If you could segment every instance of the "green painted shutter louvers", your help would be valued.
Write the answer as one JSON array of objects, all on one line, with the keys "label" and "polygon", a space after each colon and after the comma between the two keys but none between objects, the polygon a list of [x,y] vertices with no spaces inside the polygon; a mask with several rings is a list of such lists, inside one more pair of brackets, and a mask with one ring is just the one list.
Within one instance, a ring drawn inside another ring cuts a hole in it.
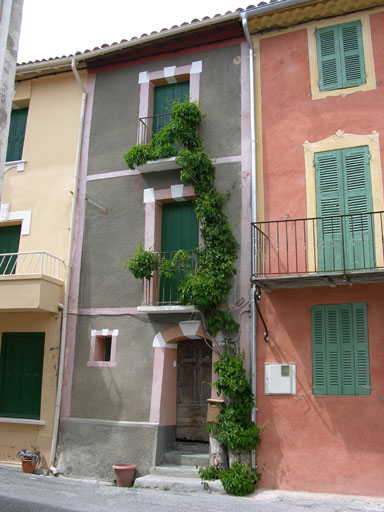
[{"label": "green painted shutter louvers", "polygon": [[6,160],[7,162],[21,160],[22,156],[25,134],[28,111],[27,107],[26,109],[12,110],[11,115]]},{"label": "green painted shutter louvers", "polygon": [[353,87],[366,83],[366,77],[361,27],[361,21],[353,22],[324,28],[316,30],[317,52],[319,76],[319,87],[320,91],[332,90]]},{"label": "green painted shutter louvers", "polygon": [[365,303],[351,303],[349,304],[319,305],[311,307],[312,324],[313,394],[318,395],[370,395],[369,353],[367,318],[366,311],[367,307]]}]

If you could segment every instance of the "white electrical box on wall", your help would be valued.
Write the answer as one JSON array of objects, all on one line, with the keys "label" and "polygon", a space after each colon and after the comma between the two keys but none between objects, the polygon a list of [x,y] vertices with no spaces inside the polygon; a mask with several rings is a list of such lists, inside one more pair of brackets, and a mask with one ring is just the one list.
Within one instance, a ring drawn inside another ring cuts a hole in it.
[{"label": "white electrical box on wall", "polygon": [[276,394],[289,394],[296,395],[296,363],[290,363],[274,364],[265,363],[265,395]]}]

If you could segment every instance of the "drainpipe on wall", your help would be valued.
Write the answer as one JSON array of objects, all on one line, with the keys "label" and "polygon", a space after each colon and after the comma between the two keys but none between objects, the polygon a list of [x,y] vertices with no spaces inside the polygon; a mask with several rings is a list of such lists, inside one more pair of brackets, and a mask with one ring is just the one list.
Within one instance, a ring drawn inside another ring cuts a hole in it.
[{"label": "drainpipe on wall", "polygon": [[73,189],[73,197],[71,213],[70,230],[70,235],[67,259],[67,268],[65,284],[65,291],[62,322],[60,345],[59,368],[58,372],[57,393],[51,450],[50,463],[50,468],[52,472],[57,471],[54,465],[55,461],[58,435],[62,394],[63,380],[65,357],[68,310],[69,294],[72,264],[72,253],[74,237],[75,214],[77,202],[81,152],[82,144],[86,102],[87,94],[83,83],[76,67],[76,58],[72,57],[71,67],[81,91],[82,96],[78,136],[74,178]]},{"label": "drainpipe on wall", "polygon": [[[249,76],[250,98],[250,118],[251,140],[251,221],[256,223],[257,217],[257,210],[256,195],[257,191],[256,184],[256,138],[255,115],[255,93],[254,70],[254,50],[248,26],[247,12],[245,11],[240,13],[244,33],[249,49]],[[250,334],[250,360],[251,388],[255,398],[254,406],[252,410],[252,421],[256,421],[256,331],[256,319],[255,296],[255,285],[252,285],[250,292],[250,305],[251,311]],[[254,468],[256,464],[255,457],[255,451],[252,451],[252,465]]]}]

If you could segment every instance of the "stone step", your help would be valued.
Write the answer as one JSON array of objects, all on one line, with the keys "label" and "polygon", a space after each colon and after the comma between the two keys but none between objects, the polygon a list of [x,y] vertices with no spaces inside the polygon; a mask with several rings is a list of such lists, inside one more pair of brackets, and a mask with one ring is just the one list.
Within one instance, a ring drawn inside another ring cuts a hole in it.
[{"label": "stone step", "polygon": [[181,477],[194,478],[199,477],[196,467],[184,465],[162,464],[150,469],[150,474],[155,475],[171,476],[176,477]]},{"label": "stone step", "polygon": [[181,492],[214,493],[225,494],[225,492],[220,481],[218,480],[204,483],[198,478],[169,476],[154,474],[149,474],[142,477],[137,478],[134,483],[134,487],[138,487],[165,490],[171,490]]},{"label": "stone step", "polygon": [[209,456],[207,452],[207,454],[195,453],[176,451],[165,453],[164,462],[169,464],[189,466],[207,466],[209,461]]},{"label": "stone step", "polygon": [[195,442],[188,442],[176,441],[174,444],[174,451],[180,451],[180,452],[205,454],[209,453],[209,443]]}]

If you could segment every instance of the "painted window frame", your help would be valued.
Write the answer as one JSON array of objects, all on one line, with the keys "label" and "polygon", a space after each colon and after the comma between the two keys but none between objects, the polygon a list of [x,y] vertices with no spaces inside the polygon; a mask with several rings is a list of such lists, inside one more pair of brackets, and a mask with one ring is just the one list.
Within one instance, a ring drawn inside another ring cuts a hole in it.
[{"label": "painted window frame", "polygon": [[[25,358],[26,348],[27,344],[31,347],[35,339],[39,346],[38,348],[41,356],[41,360],[39,364],[39,376],[40,380],[38,386],[40,398],[38,405],[36,404],[35,415],[28,412],[9,413],[9,411],[4,412],[0,411],[0,417],[4,423],[9,417],[12,422],[18,422],[22,423],[26,421],[32,423],[40,422],[43,399],[44,385],[43,387],[44,377],[44,368],[46,348],[46,332],[2,332],[0,338],[0,367],[3,378],[3,372],[5,372],[6,356],[3,351],[5,348],[5,344],[7,344],[9,350],[15,350],[15,346],[12,341],[12,336],[18,335],[31,338],[24,344],[24,349],[22,355],[22,367]],[[30,378],[30,366],[23,373],[24,367],[20,370],[20,379],[24,381],[28,374]],[[7,392],[7,388],[1,388],[1,394],[2,394]],[[20,397],[22,394],[23,386],[20,387]],[[27,401],[31,402],[31,397],[29,396]],[[33,387],[36,391],[36,381]],[[6,338],[11,335],[11,339]]]},{"label": "painted window frame", "polygon": [[[90,349],[89,359],[86,366],[91,367],[108,367],[112,368],[117,366],[116,357],[117,340],[119,332],[118,329],[111,330],[107,329],[103,329],[99,330],[91,330]],[[97,360],[97,337],[111,337],[110,361]]]},{"label": "painted window frame", "polygon": [[[191,64],[183,66],[169,66],[153,72],[143,71],[139,73],[138,83],[140,87],[139,112],[138,119],[153,116],[154,96],[154,88],[157,86],[170,84],[178,82],[190,81],[189,94],[189,101],[198,103],[200,95],[200,75],[202,71],[202,61],[193,61]],[[138,122],[137,133],[137,144],[143,143],[146,138],[146,133],[140,128],[140,122]]]},{"label": "painted window frame", "polygon": [[[383,185],[381,161],[380,155],[379,134],[375,131],[367,135],[360,135],[344,133],[342,130],[338,130],[336,134],[314,143],[307,141],[303,144],[305,165],[306,183],[307,218],[317,218],[316,186],[315,153],[368,146],[371,158],[370,161],[370,170],[372,191],[373,211],[384,211],[384,206]],[[379,248],[382,242],[375,244],[376,250],[376,262],[378,267],[384,267],[384,262],[383,255]],[[313,271],[319,267],[311,250],[308,255],[308,267],[309,271]],[[374,231],[375,240],[381,240],[382,233],[380,223],[375,220]],[[317,240],[316,232],[312,233],[312,227],[308,226],[308,239]]]},{"label": "painted window frame", "polygon": [[[159,189],[155,190],[154,188],[144,189],[143,199],[145,210],[145,227],[144,246],[145,250],[152,250],[156,252],[161,252],[161,237],[162,215],[162,204],[176,201],[190,201],[196,199],[196,195],[193,186],[186,186],[182,184],[175,184],[166,189]],[[157,280],[152,278],[150,287],[144,289],[143,304],[153,304],[158,295]]]},{"label": "painted window frame", "polygon": [[371,392],[370,363],[368,326],[367,303],[360,303],[320,304],[311,306],[312,369],[313,391],[314,396],[369,396]]},{"label": "painted window frame", "polygon": [[[307,29],[310,74],[311,92],[312,100],[322,99],[331,96],[343,96],[357,92],[368,91],[376,89],[376,81],[374,65],[371,33],[368,13],[362,13],[357,15],[355,14],[346,16],[340,19],[318,21],[310,25]],[[357,86],[320,91],[319,82],[319,68],[316,31],[317,30],[338,25],[342,25],[359,21],[361,24],[361,32],[366,78],[366,83]]]}]

